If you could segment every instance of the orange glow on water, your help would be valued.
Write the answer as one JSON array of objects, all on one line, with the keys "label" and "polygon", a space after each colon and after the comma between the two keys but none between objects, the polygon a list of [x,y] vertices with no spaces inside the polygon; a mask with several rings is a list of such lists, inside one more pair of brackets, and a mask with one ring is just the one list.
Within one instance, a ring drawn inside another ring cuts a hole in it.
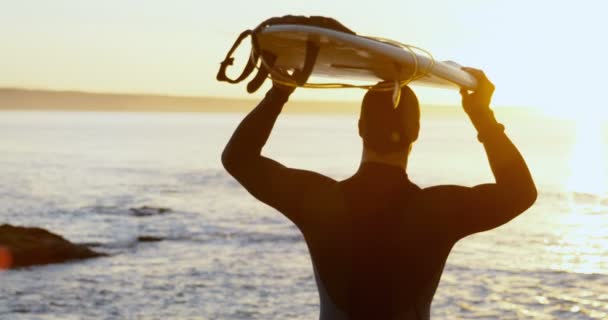
[{"label": "orange glow on water", "polygon": [[9,268],[12,264],[12,256],[9,250],[3,247],[0,247],[0,270],[4,270]]}]

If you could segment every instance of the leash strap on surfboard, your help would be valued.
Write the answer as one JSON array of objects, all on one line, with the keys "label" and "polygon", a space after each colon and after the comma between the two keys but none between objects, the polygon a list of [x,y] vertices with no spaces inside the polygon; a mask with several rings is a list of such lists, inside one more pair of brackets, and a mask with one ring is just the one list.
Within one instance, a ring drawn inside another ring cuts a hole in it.
[{"label": "leash strap on surfboard", "polygon": [[[257,68],[257,73],[247,86],[247,92],[252,93],[258,90],[266,78],[270,78],[273,82],[290,87],[299,87],[321,89],[354,88],[383,91],[393,91],[393,101],[395,106],[399,105],[401,88],[413,81],[424,77],[430,73],[435,63],[433,56],[427,51],[421,48],[378,37],[366,37],[366,38],[398,47],[410,52],[414,66],[409,78],[403,80],[399,79],[401,72],[399,65],[395,63],[395,72],[396,76],[394,81],[377,84],[361,85],[342,83],[310,83],[308,80],[313,70],[320,48],[318,44],[313,41],[307,41],[305,50],[305,59],[303,67],[290,74],[275,67],[274,63],[278,57],[272,53],[261,49],[258,43],[256,34],[261,30],[267,27],[279,24],[295,24],[319,27],[356,35],[354,32],[335,20],[330,18],[314,16],[310,17],[298,16],[286,16],[267,19],[252,30],[246,30],[241,33],[221,63],[216,79],[230,83],[238,83],[244,80]],[[251,37],[252,49],[248,60],[240,75],[234,79],[229,78],[226,74],[227,67],[233,65],[234,61],[233,54],[246,37]],[[429,56],[430,63],[424,70],[420,70],[420,65],[415,49]]]}]

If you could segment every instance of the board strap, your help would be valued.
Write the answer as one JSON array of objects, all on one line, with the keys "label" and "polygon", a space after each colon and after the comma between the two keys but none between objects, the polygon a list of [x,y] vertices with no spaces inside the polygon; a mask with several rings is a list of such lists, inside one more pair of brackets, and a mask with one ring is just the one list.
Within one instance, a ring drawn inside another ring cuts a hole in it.
[{"label": "board strap", "polygon": [[[247,91],[251,93],[255,92],[263,83],[265,79],[269,76],[270,70],[278,57],[268,52],[261,51],[257,42],[256,33],[265,28],[273,25],[284,24],[297,24],[321,27],[355,35],[355,33],[334,19],[320,16],[313,16],[309,17],[288,15],[288,16],[270,18],[264,21],[252,30],[246,30],[241,33],[221,63],[216,78],[217,80],[234,84],[241,82],[247,78],[253,71],[261,58],[262,62],[257,74],[247,85]],[[320,46],[312,41],[307,42],[305,59],[303,67],[299,70],[295,70],[291,76],[293,81],[300,86],[305,85],[312,73],[320,48]],[[250,58],[239,76],[234,79],[229,78],[226,73],[227,67],[234,65],[234,59],[233,54],[240,45],[243,40],[249,36],[251,37],[252,47]]]},{"label": "board strap", "polygon": [[246,30],[241,33],[227,54],[224,60],[220,63],[220,67],[217,74],[216,79],[219,81],[223,81],[234,84],[238,83],[242,81],[248,77],[253,71],[257,62],[257,57],[252,57],[252,59],[249,59],[241,74],[235,79],[231,79],[226,75],[226,71],[227,67],[233,65],[234,59],[232,56],[234,52],[240,45],[243,40],[249,36],[252,36],[253,32],[252,30]]}]

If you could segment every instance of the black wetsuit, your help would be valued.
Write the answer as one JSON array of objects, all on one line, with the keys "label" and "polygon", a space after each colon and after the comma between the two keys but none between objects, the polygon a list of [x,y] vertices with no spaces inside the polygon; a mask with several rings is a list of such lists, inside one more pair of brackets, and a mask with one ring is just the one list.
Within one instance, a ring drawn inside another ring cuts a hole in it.
[{"label": "black wetsuit", "polygon": [[[298,226],[304,236],[311,255],[321,302],[321,319],[429,319],[431,303],[447,257],[452,247],[459,239],[476,232],[491,229],[507,222],[531,206],[536,197],[536,190],[523,158],[501,130],[486,130],[480,133],[497,183],[480,185],[472,188],[457,186],[438,186],[422,189],[411,182],[402,168],[364,161],[355,175],[348,179],[340,182],[314,172],[288,168],[261,155],[261,151],[288,96],[286,92],[273,88],[259,105],[241,123],[224,151],[222,159],[225,167],[253,196],[280,211]],[[490,128],[490,124],[476,123],[477,128]]]}]

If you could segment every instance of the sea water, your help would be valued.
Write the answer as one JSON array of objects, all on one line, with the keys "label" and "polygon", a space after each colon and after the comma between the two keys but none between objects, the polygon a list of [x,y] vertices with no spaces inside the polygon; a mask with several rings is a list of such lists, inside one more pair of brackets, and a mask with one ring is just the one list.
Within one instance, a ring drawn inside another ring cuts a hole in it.
[{"label": "sea water", "polygon": [[[89,244],[111,256],[82,261],[0,272],[0,319],[314,319],[318,317],[318,300],[310,259],[301,235],[289,221],[271,208],[256,201],[221,168],[220,152],[244,114],[168,113],[1,112],[0,117],[0,223],[44,227],[77,243]],[[438,319],[608,319],[608,206],[605,152],[608,137],[602,123],[595,121],[569,121],[533,116],[496,113],[528,162],[540,192],[536,204],[521,216],[497,229],[465,238],[455,246],[449,258],[432,306],[432,316]],[[282,115],[263,153],[291,167],[313,170],[336,179],[346,178],[358,168],[361,146],[357,133],[357,116],[353,115]],[[408,172],[411,179],[422,187],[440,184],[474,185],[494,181],[483,149],[465,115],[459,113],[426,115],[423,108],[421,135],[412,152]],[[172,213],[135,217],[129,209],[144,206],[171,208]],[[138,242],[140,236],[154,236],[165,240],[157,242]]]}]

